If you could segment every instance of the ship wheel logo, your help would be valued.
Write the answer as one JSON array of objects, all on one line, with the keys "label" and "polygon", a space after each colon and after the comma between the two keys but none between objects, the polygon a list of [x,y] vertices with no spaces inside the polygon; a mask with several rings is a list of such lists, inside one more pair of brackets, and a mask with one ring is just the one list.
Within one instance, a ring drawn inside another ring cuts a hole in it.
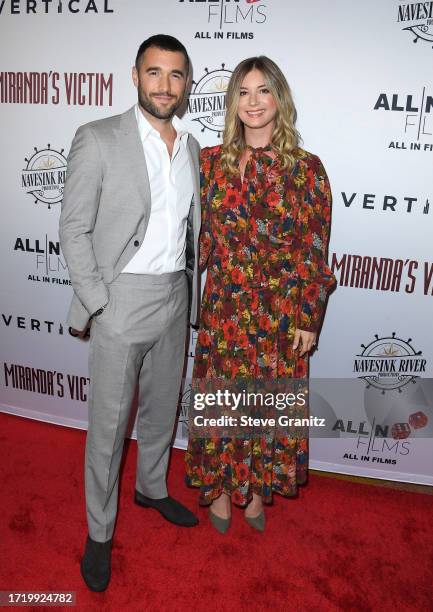
[{"label": "ship wheel logo", "polygon": [[420,39],[429,43],[433,43],[433,24],[420,24],[416,25],[410,26],[403,28],[403,31],[408,31],[412,33],[415,37],[413,40],[414,43],[417,43]]},{"label": "ship wheel logo", "polygon": [[187,384],[186,381],[183,387],[179,392],[178,405],[178,423],[181,429],[182,437],[188,437],[189,425],[189,411],[191,403],[191,398],[192,388],[191,383]]},{"label": "ship wheel logo", "polygon": [[414,383],[426,369],[426,360],[422,356],[422,351],[416,351],[411,343],[412,339],[404,340],[399,338],[394,331],[391,336],[380,337],[376,334],[373,341],[366,345],[361,344],[362,352],[355,357],[354,364],[354,372],[358,374],[358,378],[364,379],[367,383],[367,388],[374,387],[384,393],[391,390],[397,390],[401,393],[403,387],[410,383]]},{"label": "ship wheel logo", "polygon": [[52,149],[49,143],[45,149],[39,150],[35,147],[33,156],[25,158],[26,166],[22,171],[22,188],[34,198],[35,205],[39,202],[47,205],[49,210],[52,205],[62,202],[66,172],[67,160],[63,154],[64,148],[59,151]]},{"label": "ship wheel logo", "polygon": [[225,68],[225,64],[221,64],[221,68],[210,71],[205,67],[205,74],[201,77],[199,81],[193,81],[193,88],[189,96],[187,114],[192,121],[197,121],[202,125],[202,133],[207,129],[217,133],[219,138],[224,128],[226,109],[226,93],[228,85],[232,72]]}]

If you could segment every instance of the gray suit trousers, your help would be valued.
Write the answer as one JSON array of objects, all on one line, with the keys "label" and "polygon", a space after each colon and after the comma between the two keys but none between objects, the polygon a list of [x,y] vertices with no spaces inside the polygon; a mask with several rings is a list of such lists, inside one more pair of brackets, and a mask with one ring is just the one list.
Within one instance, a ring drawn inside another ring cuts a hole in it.
[{"label": "gray suit trousers", "polygon": [[139,385],[137,427],[138,458],[137,462],[136,489],[147,497],[158,499],[167,496],[166,477],[170,445],[173,432],[184,361],[188,303],[186,275],[184,271],[158,275],[120,274],[108,287],[110,298],[105,311],[92,321],[89,359],[90,381],[89,404],[89,421],[86,445],[85,474],[86,505],[89,534],[94,541],[104,542],[112,537],[117,511],[118,483],[124,440],[137,381]]}]

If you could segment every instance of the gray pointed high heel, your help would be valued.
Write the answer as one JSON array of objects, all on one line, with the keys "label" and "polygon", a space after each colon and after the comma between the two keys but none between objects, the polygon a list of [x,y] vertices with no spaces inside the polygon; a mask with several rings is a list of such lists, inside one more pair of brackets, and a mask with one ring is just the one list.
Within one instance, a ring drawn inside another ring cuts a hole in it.
[{"label": "gray pointed high heel", "polygon": [[227,518],[223,518],[219,517],[212,512],[209,507],[209,517],[211,522],[213,526],[219,533],[224,534],[226,533],[231,524],[231,517]]},{"label": "gray pointed high heel", "polygon": [[258,516],[254,517],[249,517],[244,515],[246,522],[252,527],[257,530],[261,532],[264,532],[265,528],[265,514],[263,510],[262,510],[260,514]]}]

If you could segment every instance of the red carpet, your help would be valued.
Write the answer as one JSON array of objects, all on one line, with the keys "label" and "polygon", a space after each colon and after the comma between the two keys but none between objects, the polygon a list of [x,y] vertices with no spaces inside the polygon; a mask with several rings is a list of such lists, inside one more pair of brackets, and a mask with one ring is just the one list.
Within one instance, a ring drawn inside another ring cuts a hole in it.
[{"label": "red carpet", "polygon": [[[433,610],[433,497],[311,475],[309,484],[295,501],[276,496],[274,506],[267,509],[267,525],[265,534],[256,533],[244,522],[241,511],[235,510],[232,528],[224,537],[217,534],[209,524],[206,509],[198,509],[200,526],[190,529],[178,528],[168,523],[154,511],[142,509],[133,504],[136,444],[130,441],[123,473],[119,513],[114,545],[112,581],[104,594],[91,594],[83,584],[79,571],[79,561],[86,535],[82,474],[85,436],[83,432],[0,414],[1,436],[1,476],[2,498],[0,590],[71,590],[77,593],[77,610],[125,611],[129,610],[186,611],[220,610],[224,611],[322,611],[335,610],[372,611],[411,610],[419,612]],[[197,510],[195,490],[187,489],[183,483],[183,452],[174,450],[169,475],[169,492],[191,508]]]}]

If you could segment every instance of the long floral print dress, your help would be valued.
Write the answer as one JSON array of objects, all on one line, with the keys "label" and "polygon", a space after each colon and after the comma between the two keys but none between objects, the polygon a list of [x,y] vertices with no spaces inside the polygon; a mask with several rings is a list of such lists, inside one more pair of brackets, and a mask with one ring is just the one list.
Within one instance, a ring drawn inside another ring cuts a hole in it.
[{"label": "long floral print dress", "polygon": [[[320,326],[327,294],[335,283],[335,279],[325,260],[330,222],[331,191],[325,170],[318,157],[299,148],[295,167],[285,172],[270,147],[251,150],[242,181],[240,174],[229,179],[223,174],[220,161],[221,146],[202,149],[201,161],[202,230],[200,240],[200,266],[207,270],[193,374],[193,379],[256,379],[304,378],[308,376],[308,358],[292,348],[295,328],[316,332]],[[297,485],[307,482],[308,439],[277,436],[214,438],[205,438],[190,435],[186,457],[187,485],[200,487],[199,503],[208,505],[224,491],[239,505],[246,505],[254,493],[262,496],[264,503],[271,503],[273,491],[289,497],[297,494]]]}]

